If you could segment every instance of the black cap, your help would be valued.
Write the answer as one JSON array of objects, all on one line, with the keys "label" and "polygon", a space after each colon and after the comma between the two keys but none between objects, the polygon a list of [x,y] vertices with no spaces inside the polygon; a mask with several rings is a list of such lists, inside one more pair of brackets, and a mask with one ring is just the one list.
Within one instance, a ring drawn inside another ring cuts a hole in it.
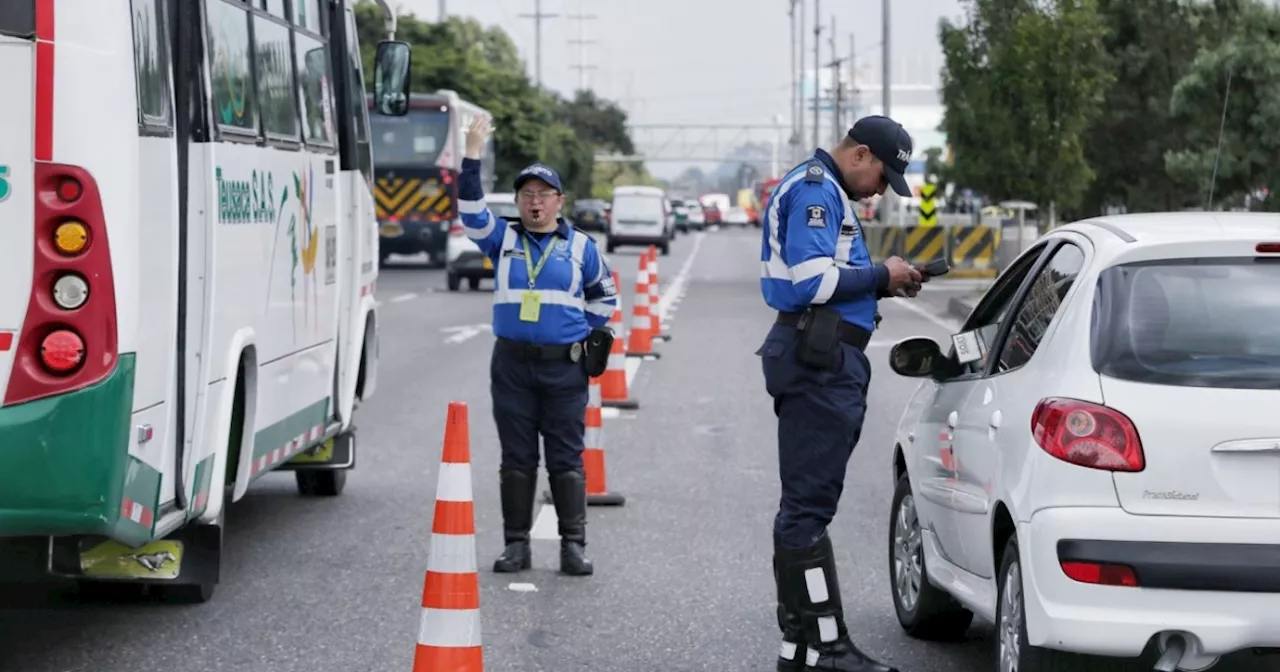
[{"label": "black cap", "polygon": [[521,171],[521,172],[514,181],[514,189],[517,191],[527,182],[533,179],[539,179],[545,182],[558,192],[563,192],[560,177],[556,171],[540,163],[535,163]]},{"label": "black cap", "polygon": [[883,172],[889,184],[898,195],[908,197],[914,195],[903,177],[913,152],[912,138],[899,123],[887,117],[876,115],[859,119],[849,131],[848,136],[856,142],[867,146],[875,157],[881,160],[884,165]]}]

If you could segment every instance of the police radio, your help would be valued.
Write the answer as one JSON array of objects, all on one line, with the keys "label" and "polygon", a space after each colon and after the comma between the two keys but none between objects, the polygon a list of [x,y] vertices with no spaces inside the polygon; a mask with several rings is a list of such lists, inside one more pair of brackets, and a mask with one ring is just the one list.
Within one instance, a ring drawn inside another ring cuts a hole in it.
[{"label": "police radio", "polygon": [[922,275],[929,278],[941,276],[947,274],[950,269],[948,262],[943,258],[939,258],[931,261],[924,265],[916,269]]}]

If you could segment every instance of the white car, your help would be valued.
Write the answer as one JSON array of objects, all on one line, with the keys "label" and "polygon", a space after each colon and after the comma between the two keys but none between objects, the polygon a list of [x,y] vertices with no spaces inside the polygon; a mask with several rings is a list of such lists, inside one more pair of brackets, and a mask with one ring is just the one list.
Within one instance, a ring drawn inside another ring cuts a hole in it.
[{"label": "white car", "polygon": [[[449,291],[459,291],[463,279],[467,279],[470,290],[478,290],[482,279],[492,278],[494,273],[492,261],[482,253],[479,247],[467,236],[459,218],[451,226],[446,246],[446,264],[447,284]],[[494,193],[486,195],[485,199],[488,209],[495,217],[515,219],[520,217],[514,193]]]},{"label": "white car", "polygon": [[733,226],[746,227],[750,225],[750,216],[744,208],[736,206],[732,206],[726,210],[723,219],[723,224]]},{"label": "white car", "polygon": [[949,355],[928,338],[905,339],[890,351],[891,367],[901,375],[923,378],[896,430],[893,464],[896,483],[889,530],[891,592],[900,624],[912,636],[942,640],[964,633],[974,615],[997,624],[996,671],[1055,671],[1063,651],[1111,657],[1137,657],[1151,642],[1162,654],[1163,670],[1204,670],[1236,650],[1280,648],[1280,216],[1242,213],[1175,213],[1098,218],[1055,229],[1017,259],[994,283],[952,340]]}]

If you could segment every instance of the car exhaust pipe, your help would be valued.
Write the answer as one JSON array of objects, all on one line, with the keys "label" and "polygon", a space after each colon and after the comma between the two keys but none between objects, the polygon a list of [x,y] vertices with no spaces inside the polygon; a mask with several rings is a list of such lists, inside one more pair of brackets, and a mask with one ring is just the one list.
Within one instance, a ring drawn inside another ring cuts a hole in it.
[{"label": "car exhaust pipe", "polygon": [[1154,667],[1155,672],[1203,672],[1215,666],[1219,661],[1219,657],[1205,654],[1199,641],[1194,635],[1181,632],[1164,632],[1159,635],[1158,645],[1161,655]]}]

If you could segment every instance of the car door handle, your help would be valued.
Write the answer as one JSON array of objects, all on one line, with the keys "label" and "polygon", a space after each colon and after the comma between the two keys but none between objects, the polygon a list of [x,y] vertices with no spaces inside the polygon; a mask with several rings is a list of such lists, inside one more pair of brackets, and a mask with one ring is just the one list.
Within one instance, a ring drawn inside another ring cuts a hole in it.
[{"label": "car door handle", "polygon": [[958,414],[956,411],[952,411],[948,416],[947,421],[948,426],[953,429],[957,426],[958,420]]},{"label": "car door handle", "polygon": [[1002,412],[998,410],[994,411],[990,419],[990,425],[993,429],[997,429],[1000,427],[1002,420]]}]

